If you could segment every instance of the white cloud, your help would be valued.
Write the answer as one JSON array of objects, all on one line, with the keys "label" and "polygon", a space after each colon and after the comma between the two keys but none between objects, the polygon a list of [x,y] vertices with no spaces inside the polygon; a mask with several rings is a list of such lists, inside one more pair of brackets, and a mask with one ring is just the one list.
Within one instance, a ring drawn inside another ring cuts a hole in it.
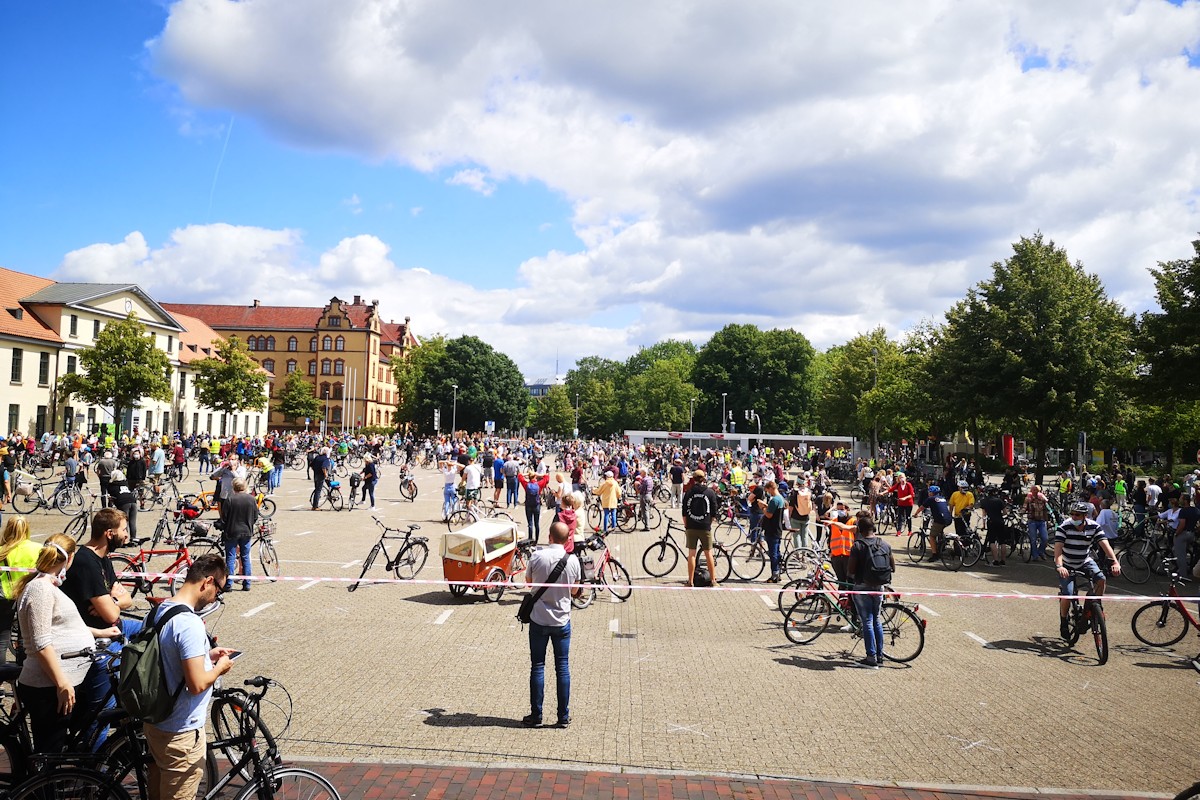
[{"label": "white cloud", "polygon": [[354,192],[350,197],[343,200],[342,205],[349,209],[352,214],[359,215],[362,213],[362,202],[358,195]]},{"label": "white cloud", "polygon": [[[748,5],[702,0],[685,3],[471,3],[464,0],[256,0],[179,0],[151,48],[152,62],[189,103],[250,116],[272,134],[294,145],[339,149],[451,175],[447,182],[488,195],[504,181],[537,181],[569,200],[581,252],[530,253],[507,292],[477,292],[454,280],[391,265],[385,247],[355,238],[333,247],[293,283],[323,286],[331,270],[403,276],[404,290],[454,289],[451,294],[416,296],[439,315],[471,297],[504,341],[523,342],[530,332],[599,344],[595,351],[613,355],[661,335],[703,335],[731,320],[797,326],[820,346],[881,323],[895,331],[946,308],[1021,236],[1040,229],[1101,276],[1115,296],[1135,309],[1149,306],[1153,292],[1145,267],[1190,253],[1188,242],[1200,227],[1200,116],[1187,112],[1200,92],[1200,74],[1181,53],[1200,44],[1200,2],[1177,6],[1157,0],[1073,0],[992,4],[877,0],[854,7],[773,0]],[[632,306],[637,322],[606,332],[605,319],[627,320]],[[1044,57],[1046,67],[1022,72],[1023,57]],[[523,368],[551,372],[544,353]]]}]

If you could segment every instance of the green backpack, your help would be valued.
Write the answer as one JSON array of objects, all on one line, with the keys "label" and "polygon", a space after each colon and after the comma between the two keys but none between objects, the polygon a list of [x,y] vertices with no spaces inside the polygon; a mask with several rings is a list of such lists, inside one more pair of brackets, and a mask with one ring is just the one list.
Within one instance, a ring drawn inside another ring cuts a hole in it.
[{"label": "green backpack", "polygon": [[177,699],[184,687],[184,681],[172,692],[167,685],[166,674],[163,666],[159,634],[164,626],[178,614],[193,611],[186,604],[176,604],[163,613],[160,619],[152,619],[153,614],[147,617],[146,625],[122,647],[117,692],[121,705],[131,717],[152,723],[160,723],[171,715]]}]

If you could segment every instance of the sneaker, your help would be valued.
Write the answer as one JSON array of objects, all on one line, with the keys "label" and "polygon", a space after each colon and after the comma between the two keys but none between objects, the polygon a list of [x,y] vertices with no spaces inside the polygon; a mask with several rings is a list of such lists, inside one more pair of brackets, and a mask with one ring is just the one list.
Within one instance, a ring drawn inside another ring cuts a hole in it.
[{"label": "sneaker", "polygon": [[542,717],[535,715],[532,713],[522,718],[521,722],[525,727],[532,728],[540,727],[542,724]]},{"label": "sneaker", "polygon": [[558,720],[555,727],[561,729],[565,729],[569,727],[571,723],[571,717],[567,716]]},{"label": "sneaker", "polygon": [[854,662],[855,665],[862,668],[874,669],[878,669],[878,664],[875,658],[869,656]]},{"label": "sneaker", "polygon": [[376,507],[372,505],[369,509],[371,511],[375,511],[376,509]]},{"label": "sneaker", "polygon": [[930,556],[926,561],[930,563],[935,563],[940,561],[940,555],[935,554]]},{"label": "sneaker", "polygon": [[1069,639],[1070,632],[1069,623],[1066,618],[1060,618],[1060,636],[1065,640]]}]

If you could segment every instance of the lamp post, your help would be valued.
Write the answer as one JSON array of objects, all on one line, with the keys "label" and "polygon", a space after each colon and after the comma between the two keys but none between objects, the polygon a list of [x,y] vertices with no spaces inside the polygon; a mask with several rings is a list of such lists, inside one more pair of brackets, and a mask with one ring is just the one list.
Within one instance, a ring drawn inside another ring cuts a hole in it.
[{"label": "lamp post", "polygon": [[[878,440],[878,430],[877,405],[876,410],[873,416],[873,428],[872,449],[871,454],[874,459],[876,452]],[[873,346],[872,351],[874,366],[874,387],[877,391],[878,385],[878,357],[879,349]],[[876,397],[876,403],[879,401]]]},{"label": "lamp post", "polygon": [[580,395],[577,391],[575,398],[575,417],[574,434],[575,438],[578,438],[579,421],[579,401]]},{"label": "lamp post", "polygon": [[755,410],[751,409],[744,412],[746,421],[755,421],[757,426],[757,433],[758,445],[762,447],[761,436],[761,419]]},{"label": "lamp post", "polygon": [[451,437],[454,437],[456,430],[456,419],[457,397],[457,393],[458,385],[453,383],[452,388],[454,393],[453,397],[452,416],[452,424]]},{"label": "lamp post", "polygon": [[699,398],[691,398],[689,401],[689,432],[694,432],[694,406],[698,399]]},{"label": "lamp post", "polygon": [[722,413],[721,417],[722,421],[722,426],[721,430],[724,435],[727,431],[726,408],[726,402],[727,392],[723,392],[721,395],[722,399]]}]

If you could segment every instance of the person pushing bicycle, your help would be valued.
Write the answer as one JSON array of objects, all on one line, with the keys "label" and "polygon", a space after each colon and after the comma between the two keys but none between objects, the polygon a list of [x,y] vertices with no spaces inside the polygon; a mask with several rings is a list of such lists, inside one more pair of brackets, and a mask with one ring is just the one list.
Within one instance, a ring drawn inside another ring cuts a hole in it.
[{"label": "person pushing bicycle", "polygon": [[1060,601],[1060,635],[1067,640],[1070,634],[1068,619],[1071,597],[1076,591],[1074,580],[1075,572],[1081,572],[1091,580],[1093,587],[1090,595],[1100,597],[1104,595],[1106,580],[1104,573],[1090,554],[1093,545],[1098,544],[1101,550],[1110,561],[1113,574],[1120,576],[1121,568],[1109,542],[1104,536],[1103,529],[1088,517],[1092,505],[1085,501],[1077,501],[1070,506],[1068,519],[1063,521],[1055,531],[1054,563],[1059,577],[1059,594],[1065,598]]}]

